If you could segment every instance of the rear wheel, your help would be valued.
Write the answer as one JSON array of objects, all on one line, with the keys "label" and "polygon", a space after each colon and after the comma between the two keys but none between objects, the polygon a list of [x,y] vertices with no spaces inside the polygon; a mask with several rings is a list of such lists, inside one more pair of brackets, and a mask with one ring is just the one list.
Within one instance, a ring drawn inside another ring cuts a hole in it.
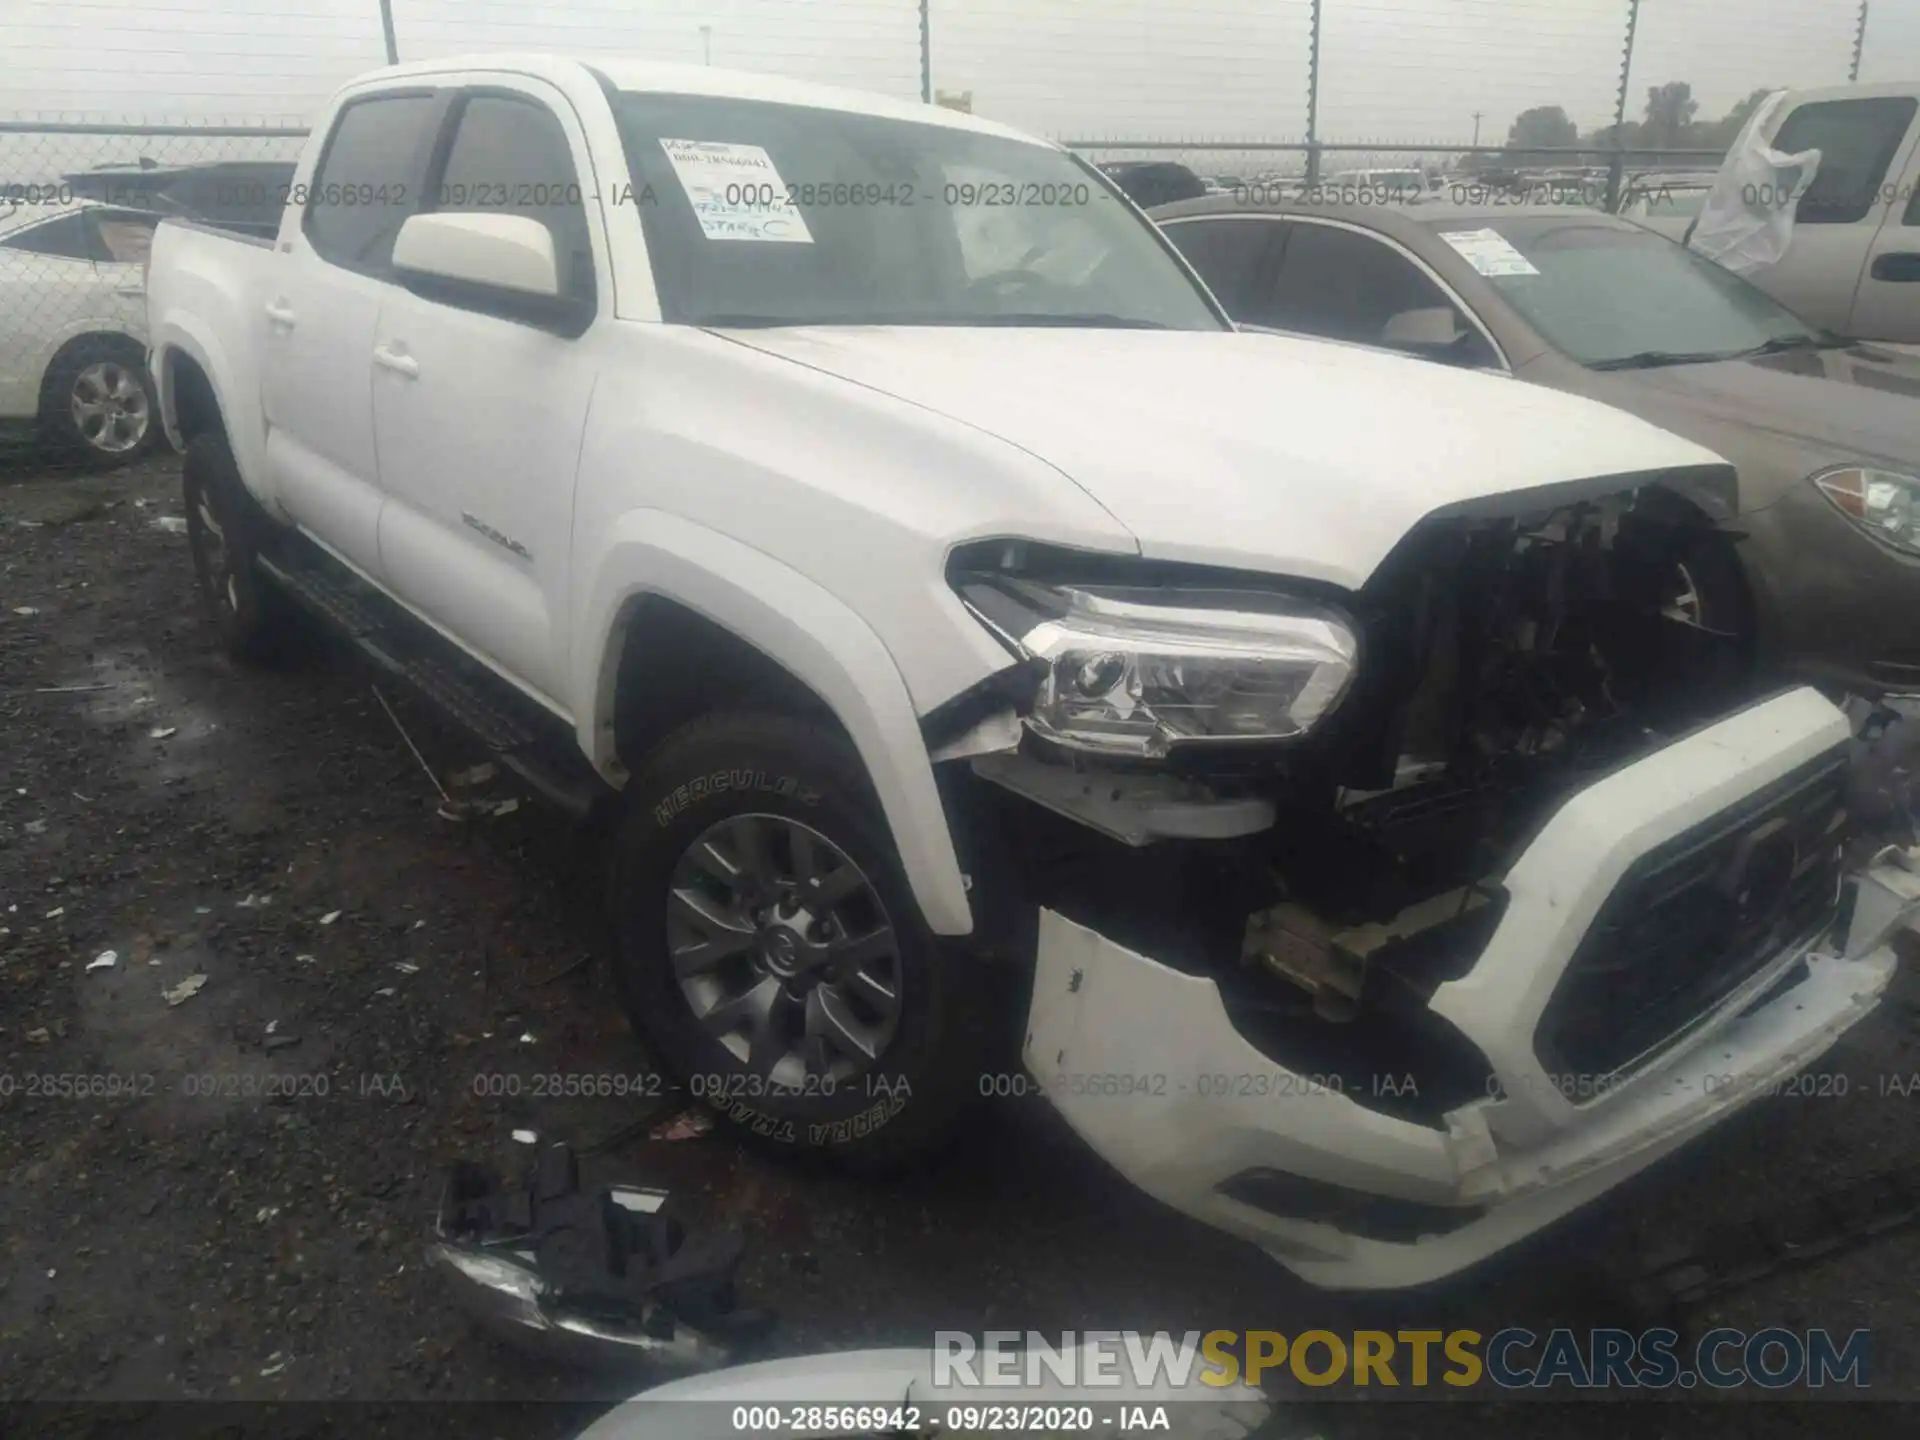
[{"label": "rear wheel", "polygon": [[280,657],[287,649],[297,621],[284,597],[260,574],[257,565],[260,548],[270,535],[267,521],[245,490],[224,433],[202,432],[188,443],[183,464],[183,489],[188,539],[199,592],[229,654],[245,663],[260,664]]},{"label": "rear wheel", "polygon": [[614,868],[612,899],[620,936],[620,988],[635,1029],[687,1090],[738,1129],[779,1150],[822,1152],[867,1164],[892,1164],[936,1146],[978,1085],[977,977],[969,960],[928,932],[905,881],[858,755],[831,726],[780,715],[739,713],[705,717],[665,740],[632,781]]}]

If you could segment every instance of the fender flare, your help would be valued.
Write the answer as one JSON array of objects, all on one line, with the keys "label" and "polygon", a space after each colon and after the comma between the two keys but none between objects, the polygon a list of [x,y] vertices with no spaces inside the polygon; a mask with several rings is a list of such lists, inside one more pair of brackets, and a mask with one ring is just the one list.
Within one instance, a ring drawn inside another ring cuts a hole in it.
[{"label": "fender flare", "polygon": [[973,921],[963,876],[916,712],[904,680],[886,645],[864,619],[828,591],[782,562],[725,535],[664,511],[645,509],[626,512],[610,527],[591,578],[581,592],[573,693],[587,701],[576,709],[580,747],[604,776],[624,779],[614,748],[615,693],[625,615],[635,602],[653,596],[669,599],[720,625],[782,666],[823,700],[840,720],[866,766],[910,887],[931,930],[942,935],[971,934]]},{"label": "fender flare", "polygon": [[175,312],[165,315],[155,329],[150,370],[160,404],[160,412],[169,442],[179,449],[184,449],[178,426],[177,397],[172,361],[175,354],[191,359],[208,379],[240,475],[258,499],[260,479],[265,473],[265,428],[257,403],[251,414],[235,406],[231,397],[245,393],[235,377],[224,346],[210,328],[191,315]]}]

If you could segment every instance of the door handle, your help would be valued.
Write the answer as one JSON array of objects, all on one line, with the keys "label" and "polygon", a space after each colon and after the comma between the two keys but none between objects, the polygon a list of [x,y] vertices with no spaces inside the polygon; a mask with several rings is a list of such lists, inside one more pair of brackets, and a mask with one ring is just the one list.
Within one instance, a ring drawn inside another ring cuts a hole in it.
[{"label": "door handle", "polygon": [[1871,279],[1892,282],[1920,282],[1920,253],[1904,252],[1891,252],[1881,254],[1874,259],[1870,271]]},{"label": "door handle", "polygon": [[418,361],[410,356],[390,349],[384,346],[376,346],[373,352],[373,359],[376,364],[409,378],[418,376],[420,369]]},{"label": "door handle", "polygon": [[291,329],[296,321],[296,313],[283,302],[277,301],[266,303],[264,310],[269,322],[280,327]]}]

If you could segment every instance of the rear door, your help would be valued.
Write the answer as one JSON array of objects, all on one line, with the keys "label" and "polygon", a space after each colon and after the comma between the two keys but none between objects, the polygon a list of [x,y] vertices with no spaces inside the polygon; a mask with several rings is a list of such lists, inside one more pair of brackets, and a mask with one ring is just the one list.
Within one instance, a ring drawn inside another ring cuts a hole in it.
[{"label": "rear door", "polygon": [[382,577],[377,516],[382,503],[374,439],[372,354],[380,305],[390,288],[393,239],[417,200],[442,97],[426,88],[382,91],[350,100],[338,111],[313,174],[299,185],[283,223],[258,323],[264,329],[262,390],[267,426],[267,457],[281,504],[310,534],[366,574]]},{"label": "rear door", "polygon": [[[585,328],[557,329],[506,311],[395,288],[382,303],[374,346],[373,401],[380,481],[388,499],[380,521],[380,548],[393,592],[557,710],[567,680],[567,599],[576,465],[596,372]],[[430,182],[428,209],[515,214],[543,222],[553,234],[563,285],[588,314],[597,308],[596,251],[605,259],[583,129],[563,94],[537,81],[505,77],[454,97]]]},{"label": "rear door", "polygon": [[1856,321],[1870,318],[1855,305],[1870,247],[1889,217],[1899,218],[1908,197],[1896,197],[1898,165],[1910,151],[1919,103],[1910,95],[1810,100],[1790,108],[1775,130],[1772,147],[1787,154],[1817,148],[1823,155],[1811,185],[1798,201],[1789,251],[1775,264],[1748,277],[1808,322],[1842,333],[1878,334],[1874,327],[1859,331]]},{"label": "rear door", "polygon": [[1892,187],[1894,204],[1870,247],[1863,275],[1854,301],[1852,332],[1872,338],[1920,345],[1920,118],[1916,118],[1898,183]]}]

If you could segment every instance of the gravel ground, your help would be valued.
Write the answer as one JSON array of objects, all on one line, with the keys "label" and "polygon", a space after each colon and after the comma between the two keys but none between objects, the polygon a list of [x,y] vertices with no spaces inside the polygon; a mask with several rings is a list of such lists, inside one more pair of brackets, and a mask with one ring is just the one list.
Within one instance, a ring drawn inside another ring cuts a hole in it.
[{"label": "gravel ground", "polygon": [[[0,1060],[9,1093],[0,1097],[1,1401],[569,1401],[490,1410],[475,1435],[560,1436],[633,1383],[561,1372],[495,1346],[450,1310],[421,1253],[442,1167],[457,1157],[511,1164],[515,1126],[585,1145],[633,1123],[640,1101],[533,1098],[538,1074],[645,1076],[650,1068],[612,1004],[592,847],[529,800],[510,814],[453,824],[362,669],[341,656],[266,675],[231,666],[193,603],[174,467],[161,461],[111,478],[0,480]],[[1736,1217],[1920,1155],[1920,1099],[1888,1093],[1885,1078],[1920,1073],[1920,1007],[1910,965],[1898,996],[1819,1068],[1848,1078],[1846,1096],[1774,1101],[1491,1272],[1422,1295],[1364,1302],[1316,1294],[1238,1244],[1172,1214],[1116,1180],[1035,1099],[996,1102],[939,1165],[885,1184],[779,1165],[725,1137],[619,1143],[587,1162],[588,1177],[666,1185],[749,1235],[746,1297],[780,1313],[773,1353],[926,1342],[933,1328],[1327,1329],[1632,1323],[1590,1276],[1628,1264],[1679,1230]],[[1920,1236],[1910,1231],[1732,1296],[1701,1322],[1875,1330],[1874,1397],[1920,1398]],[[1767,1401],[1711,1409],[1560,1404],[1492,1417],[1479,1405],[1326,1404],[1299,1421],[1322,1435],[1827,1433],[1837,1411]],[[390,694],[401,723],[441,777],[484,758],[418,707]],[[120,1077],[133,1096],[27,1095],[28,1076]],[[1854,1431],[1906,1417],[1856,1404],[1843,1419]],[[172,1006],[164,992],[199,974],[204,988]]]}]

